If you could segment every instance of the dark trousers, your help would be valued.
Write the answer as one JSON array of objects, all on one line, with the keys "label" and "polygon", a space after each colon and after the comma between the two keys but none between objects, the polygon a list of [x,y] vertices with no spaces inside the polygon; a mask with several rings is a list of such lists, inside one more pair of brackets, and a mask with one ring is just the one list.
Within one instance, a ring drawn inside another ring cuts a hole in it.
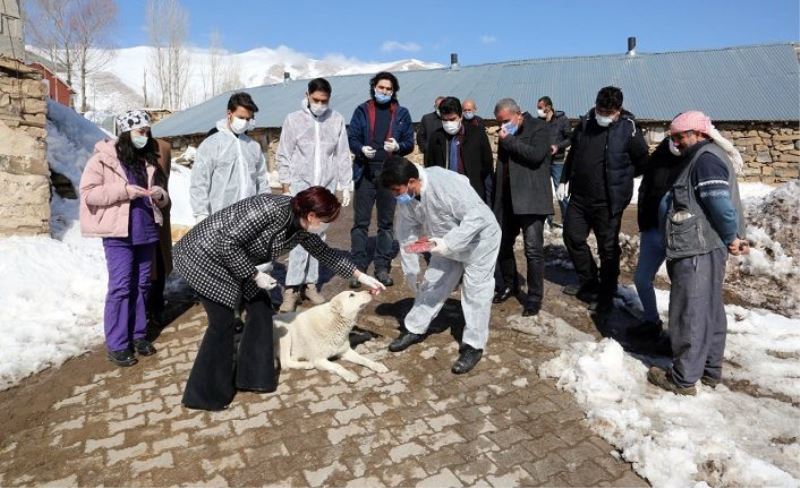
[{"label": "dark trousers", "polygon": [[245,304],[247,316],[238,351],[234,351],[234,329],[235,315],[233,309],[201,296],[200,300],[206,311],[209,324],[199,349],[187,383],[183,397],[183,404],[190,408],[209,410],[220,410],[232,402],[236,389],[269,392],[275,391],[277,384],[274,361],[273,326],[271,301],[266,293],[262,292],[256,297]]},{"label": "dark trousers", "polygon": [[673,355],[672,376],[676,384],[683,387],[693,386],[704,374],[715,379],[721,379],[721,371],[726,339],[727,323],[722,294],[722,289],[727,257],[727,250],[723,248],[704,255],[671,260],[667,260],[667,268],[671,282],[669,313],[669,333]]},{"label": "dark trousers", "polygon": [[[569,201],[564,224],[563,234],[564,242],[579,278],[581,285],[598,281],[600,285],[600,293],[607,298],[613,295],[616,291],[619,273],[621,250],[619,244],[619,235],[622,217],[622,212],[612,215],[608,206],[584,204],[579,198],[572,196]],[[587,243],[587,239],[590,231],[594,232],[597,242],[600,265],[599,276],[596,262]]]},{"label": "dark trousers", "polygon": [[380,173],[383,163],[379,162],[365,165],[363,176],[355,185],[354,200],[354,225],[351,231],[351,253],[354,264],[362,271],[366,271],[369,264],[367,252],[368,232],[371,220],[373,207],[377,207],[377,241],[374,260],[374,268],[376,272],[382,270],[389,271],[391,264],[394,237],[393,230],[393,223],[396,201],[390,190],[382,187],[379,181]]},{"label": "dark trousers", "polygon": [[158,246],[156,246],[155,253],[156,278],[152,280],[150,291],[148,298],[148,313],[151,320],[159,321],[164,310],[164,292],[166,280],[166,275],[164,272],[164,266],[162,254]]},{"label": "dark trousers", "polygon": [[543,244],[543,225],[547,215],[523,214],[515,214],[510,202],[507,198],[503,205],[502,234],[498,260],[499,269],[497,289],[501,290],[506,287],[518,288],[516,259],[514,253],[514,244],[518,235],[522,232],[524,244],[524,252],[527,264],[527,283],[528,289],[524,307],[540,307],[543,299],[545,263]]}]

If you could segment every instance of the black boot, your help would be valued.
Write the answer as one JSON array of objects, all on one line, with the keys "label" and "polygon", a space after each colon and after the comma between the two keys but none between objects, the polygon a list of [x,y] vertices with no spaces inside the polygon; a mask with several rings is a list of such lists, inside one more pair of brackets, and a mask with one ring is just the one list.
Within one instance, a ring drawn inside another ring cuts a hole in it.
[{"label": "black boot", "polygon": [[385,270],[378,270],[375,274],[376,279],[382,284],[387,287],[393,286],[394,282],[389,273],[389,271]]},{"label": "black boot", "polygon": [[107,355],[109,360],[116,365],[122,367],[127,367],[135,365],[138,361],[133,354],[131,350],[127,349],[122,350],[114,351],[108,351]]},{"label": "black boot", "polygon": [[517,294],[517,289],[510,287],[504,287],[496,292],[493,299],[493,303],[497,304],[502,303],[506,301]]},{"label": "black boot", "polygon": [[388,349],[392,352],[399,352],[404,350],[413,345],[423,341],[425,337],[424,335],[417,334],[405,331],[400,334],[400,336],[390,343]]},{"label": "black boot", "polygon": [[662,330],[663,324],[662,320],[656,321],[643,321],[637,325],[629,329],[628,330],[628,334],[633,337],[640,338],[655,338],[659,336]]},{"label": "black boot", "polygon": [[455,374],[463,374],[467,373],[473,369],[482,357],[483,349],[476,349],[467,344],[463,344],[459,353],[459,357],[453,365],[450,371]]},{"label": "black boot", "polygon": [[156,354],[157,350],[150,341],[143,339],[134,340],[134,348],[137,354],[141,356],[150,356]]}]

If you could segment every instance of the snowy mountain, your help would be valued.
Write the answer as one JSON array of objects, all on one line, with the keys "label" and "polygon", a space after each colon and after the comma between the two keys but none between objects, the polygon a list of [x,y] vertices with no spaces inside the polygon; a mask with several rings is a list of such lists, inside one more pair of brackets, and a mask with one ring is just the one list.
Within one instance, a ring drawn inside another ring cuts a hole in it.
[{"label": "snowy mountain", "polygon": [[[292,79],[303,79],[316,77],[378,72],[383,70],[402,71],[437,68],[440,64],[411,59],[382,63],[367,62],[339,55],[330,55],[318,60],[285,46],[280,46],[274,49],[264,47],[241,53],[219,52],[216,64],[222,68],[222,89],[216,89],[217,93],[235,88],[246,88],[282,82],[284,72],[290,73]],[[92,76],[87,84],[87,99],[92,110],[117,112],[136,107],[141,107],[145,103],[144,90],[146,80],[148,96],[147,105],[154,106],[159,105],[151,61],[154,50],[146,45],[109,51],[113,54],[111,61],[98,73]],[[189,73],[184,105],[189,106],[200,103],[213,95],[210,84],[212,53],[209,49],[190,48],[188,52]],[[80,80],[74,80],[77,86]],[[35,48],[28,48],[36,53]],[[79,93],[79,86],[74,87]]]}]

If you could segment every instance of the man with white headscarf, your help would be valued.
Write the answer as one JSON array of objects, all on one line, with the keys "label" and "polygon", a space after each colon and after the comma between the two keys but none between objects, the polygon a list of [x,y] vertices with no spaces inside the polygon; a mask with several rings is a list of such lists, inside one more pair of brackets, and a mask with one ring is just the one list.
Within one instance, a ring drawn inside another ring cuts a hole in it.
[{"label": "man with white headscarf", "polygon": [[727,255],[747,254],[749,248],[744,240],[745,226],[735,168],[730,156],[712,137],[713,127],[708,117],[700,111],[689,111],[681,114],[671,122],[670,135],[678,151],[688,162],[665,197],[663,218],[666,238],[667,267],[671,282],[669,313],[669,332],[673,357],[673,364],[667,371],[652,366],[647,376],[650,383],[677,394],[695,396],[697,380],[713,388],[720,382],[727,327],[722,291]]}]

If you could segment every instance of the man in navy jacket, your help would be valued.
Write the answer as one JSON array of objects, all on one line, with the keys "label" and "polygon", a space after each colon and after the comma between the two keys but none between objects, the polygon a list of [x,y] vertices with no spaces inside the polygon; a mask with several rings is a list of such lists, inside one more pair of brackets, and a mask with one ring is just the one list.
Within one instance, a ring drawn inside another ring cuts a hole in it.
[{"label": "man in navy jacket", "polygon": [[[377,221],[378,231],[374,262],[375,277],[386,286],[393,286],[390,270],[394,237],[393,224],[396,201],[392,193],[379,184],[379,177],[385,160],[391,155],[404,156],[413,152],[414,136],[410,113],[397,102],[397,93],[400,87],[396,77],[389,72],[379,72],[370,81],[370,99],[356,108],[349,124],[348,135],[350,150],[355,156],[353,172],[354,191],[354,223],[351,233],[351,251],[353,262],[364,273],[369,265],[367,251],[368,233],[373,207],[377,207]],[[351,280],[350,286],[356,288],[360,286],[359,282]]]}]

